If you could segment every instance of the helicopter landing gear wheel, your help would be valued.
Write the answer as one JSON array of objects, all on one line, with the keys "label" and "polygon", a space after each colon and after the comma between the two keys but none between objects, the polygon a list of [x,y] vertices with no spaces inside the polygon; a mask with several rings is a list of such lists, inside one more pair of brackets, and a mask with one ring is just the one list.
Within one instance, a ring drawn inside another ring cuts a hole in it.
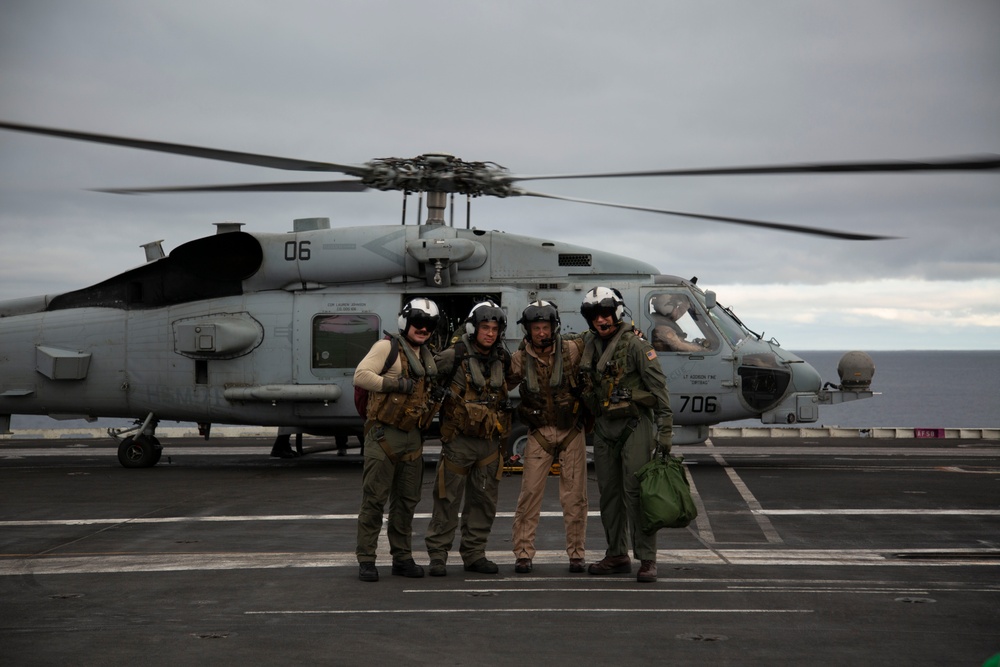
[{"label": "helicopter landing gear wheel", "polygon": [[162,447],[157,439],[152,436],[139,435],[126,437],[118,447],[118,458],[121,465],[127,468],[137,468],[152,467],[159,461],[162,454]]}]

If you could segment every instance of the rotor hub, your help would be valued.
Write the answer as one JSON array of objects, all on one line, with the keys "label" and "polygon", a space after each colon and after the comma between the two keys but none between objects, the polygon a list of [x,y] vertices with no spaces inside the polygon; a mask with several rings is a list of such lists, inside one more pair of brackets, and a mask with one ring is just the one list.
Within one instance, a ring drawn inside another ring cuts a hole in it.
[{"label": "rotor hub", "polygon": [[458,193],[474,197],[487,196],[508,197],[512,191],[508,169],[491,162],[468,162],[447,154],[425,154],[412,158],[381,158],[368,161],[369,173],[361,179],[366,186],[384,191],[393,190],[417,192]]}]

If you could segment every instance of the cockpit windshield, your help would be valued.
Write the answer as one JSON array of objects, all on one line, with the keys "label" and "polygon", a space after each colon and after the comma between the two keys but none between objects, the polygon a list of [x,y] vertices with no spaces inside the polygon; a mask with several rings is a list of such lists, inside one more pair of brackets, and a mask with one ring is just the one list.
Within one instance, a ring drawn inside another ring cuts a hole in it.
[{"label": "cockpit windshield", "polygon": [[743,341],[750,337],[760,338],[743,325],[730,309],[718,305],[709,311],[709,315],[713,321],[733,347],[740,345]]}]

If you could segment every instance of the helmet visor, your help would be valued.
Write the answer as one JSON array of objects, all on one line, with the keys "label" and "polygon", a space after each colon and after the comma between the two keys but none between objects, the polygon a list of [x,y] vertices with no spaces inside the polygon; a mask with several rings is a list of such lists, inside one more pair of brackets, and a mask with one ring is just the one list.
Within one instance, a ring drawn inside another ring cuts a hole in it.
[{"label": "helmet visor", "polygon": [[416,329],[424,329],[430,331],[436,330],[439,319],[437,316],[432,316],[419,312],[413,312],[408,319],[408,322],[410,326]]}]

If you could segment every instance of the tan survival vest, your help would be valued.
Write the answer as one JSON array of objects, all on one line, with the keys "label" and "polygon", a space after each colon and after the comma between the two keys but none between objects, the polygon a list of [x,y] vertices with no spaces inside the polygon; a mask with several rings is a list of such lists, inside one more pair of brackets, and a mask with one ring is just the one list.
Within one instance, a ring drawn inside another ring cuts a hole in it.
[{"label": "tan survival vest", "polygon": [[552,364],[539,364],[537,359],[529,353],[527,346],[523,351],[523,379],[519,386],[521,400],[518,410],[520,420],[534,430],[544,426],[553,426],[561,430],[572,428],[579,425],[582,414],[580,402],[572,392],[578,386],[575,375],[566,371],[571,367],[571,357],[569,349],[558,336],[554,342],[555,348],[551,357]]},{"label": "tan survival vest", "polygon": [[409,394],[394,392],[373,392],[368,401],[367,420],[384,423],[403,431],[409,431],[415,428],[426,429],[431,423],[437,408],[431,399],[431,386],[438,373],[433,358],[426,346],[419,347],[420,359],[416,355],[400,336],[395,336],[399,339],[399,350],[404,353],[398,357],[402,367],[401,376],[412,378],[415,383],[413,392]]}]

